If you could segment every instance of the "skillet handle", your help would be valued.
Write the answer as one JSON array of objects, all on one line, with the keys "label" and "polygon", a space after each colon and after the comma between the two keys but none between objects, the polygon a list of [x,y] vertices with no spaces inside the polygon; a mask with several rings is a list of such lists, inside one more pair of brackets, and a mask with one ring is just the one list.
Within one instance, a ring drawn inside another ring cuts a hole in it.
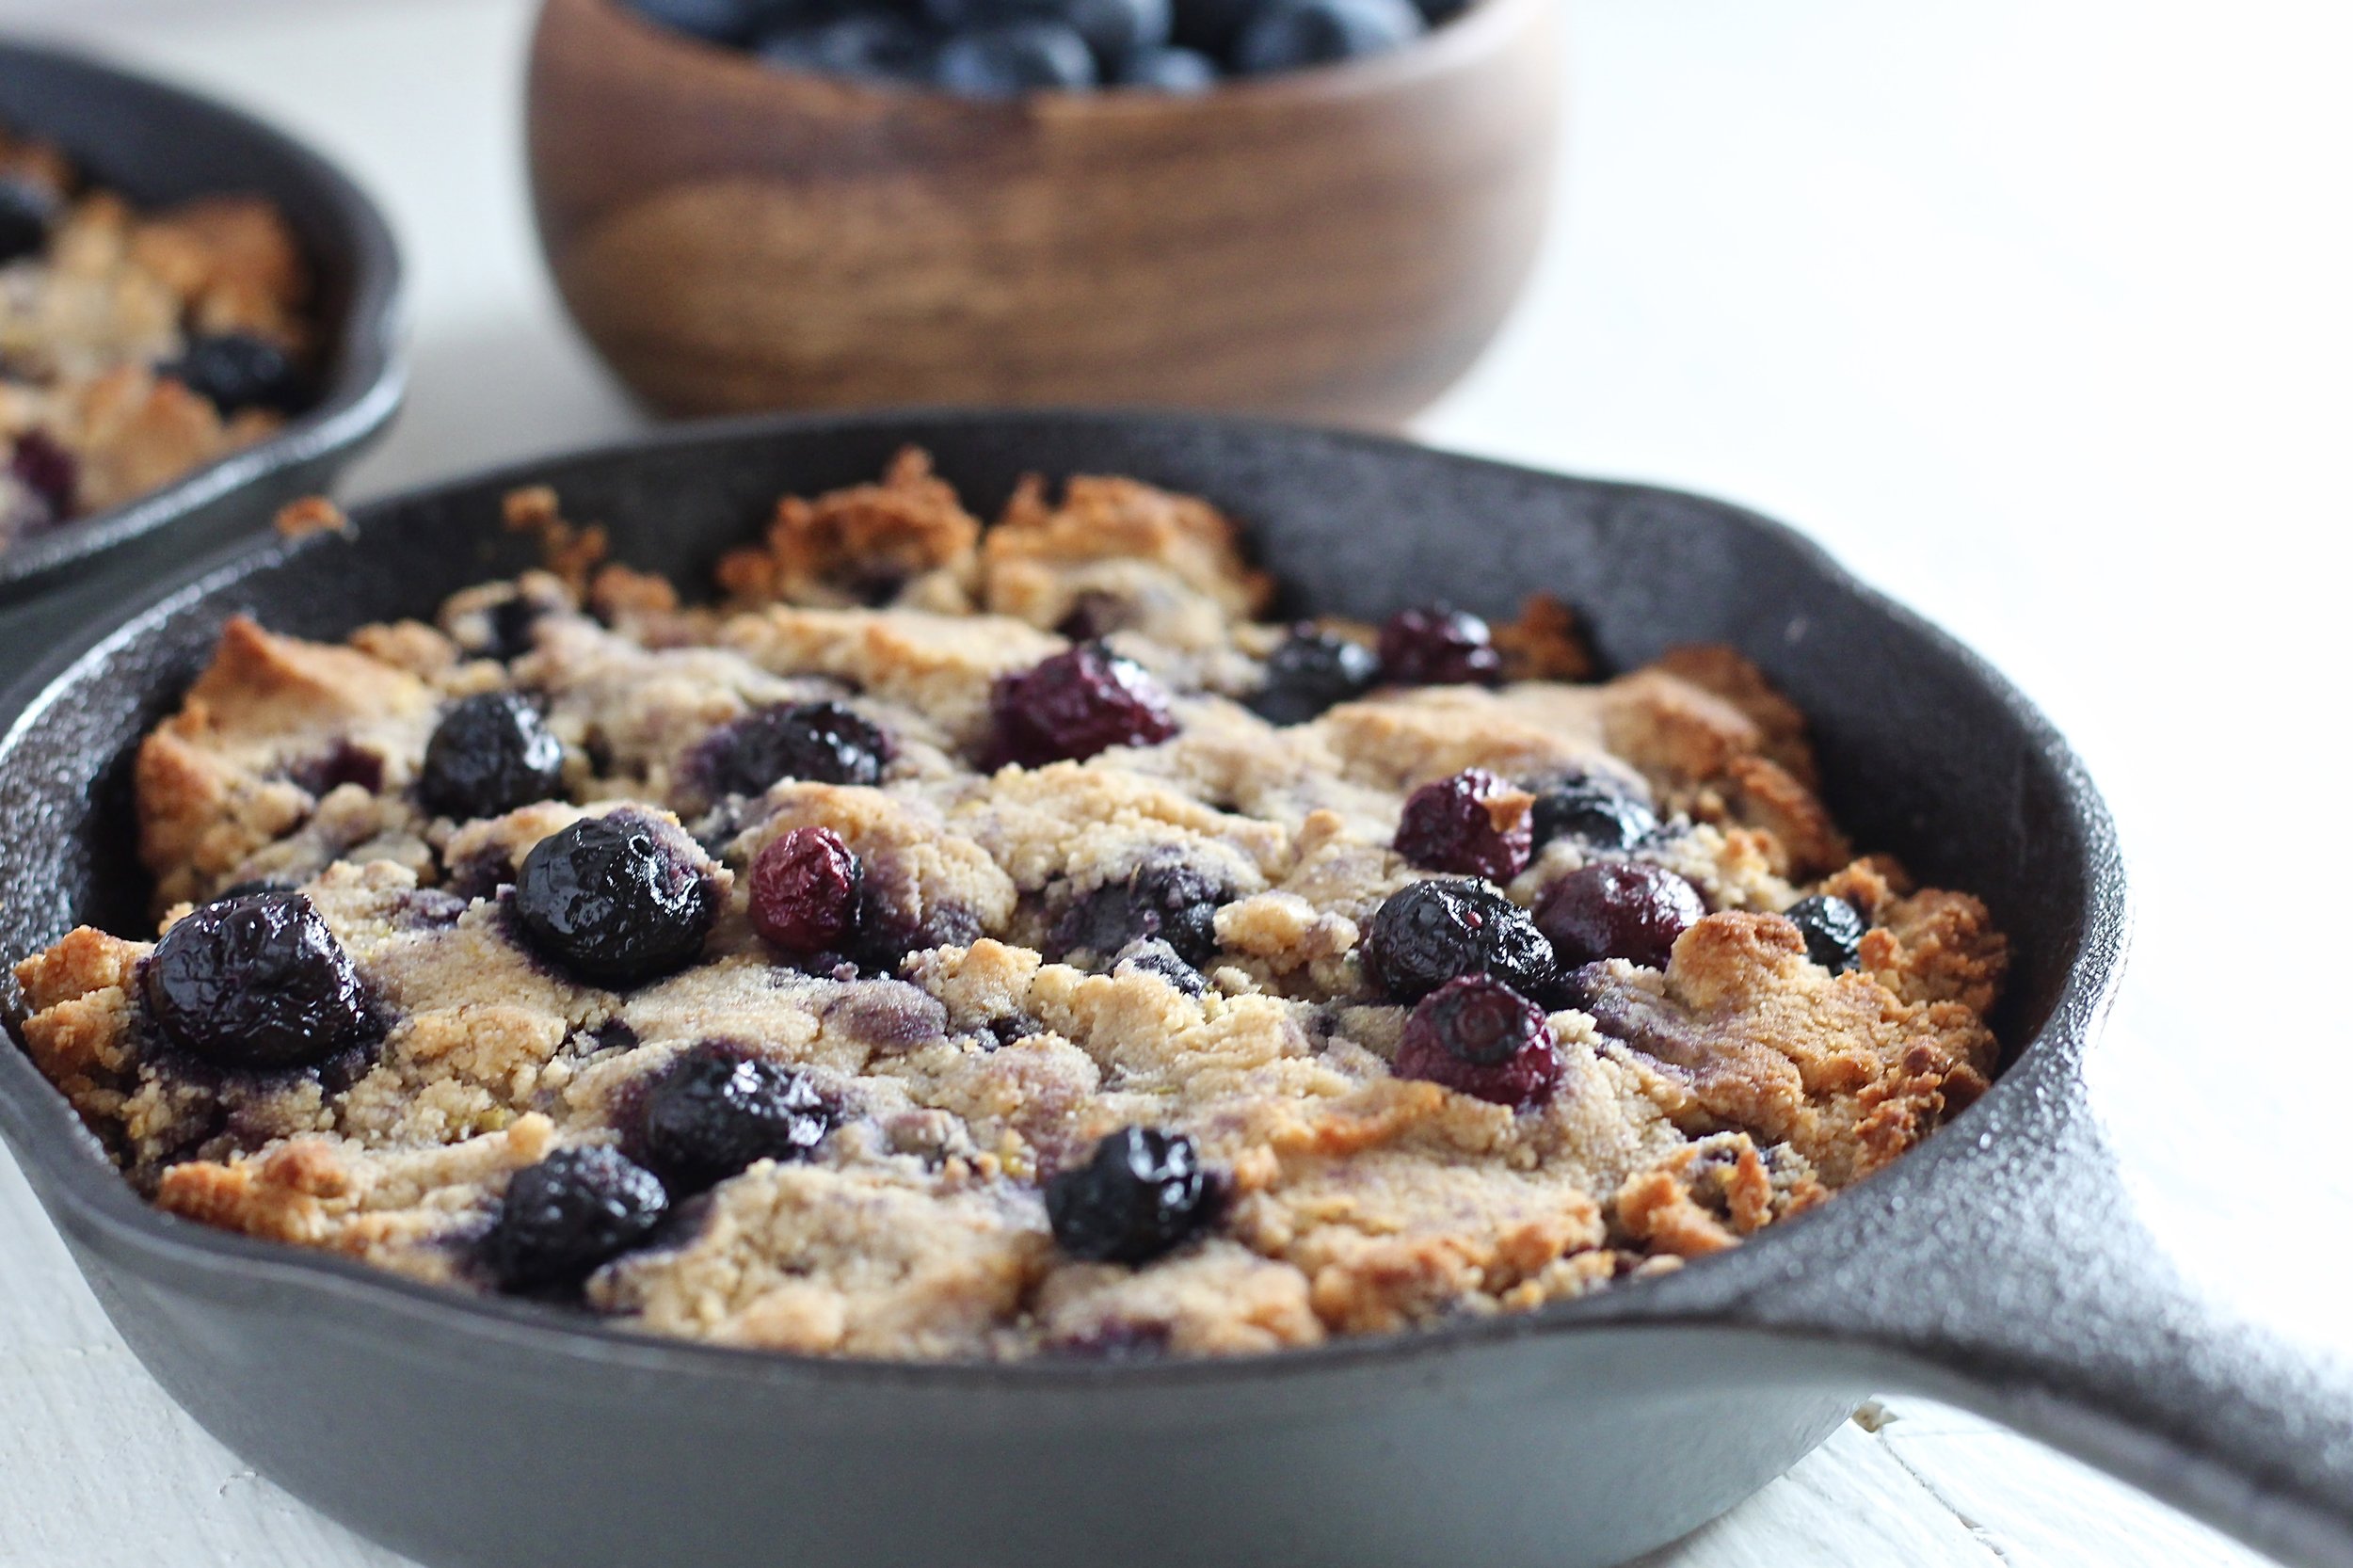
[{"label": "skillet handle", "polygon": [[[1884,1383],[1964,1406],[2073,1453],[2295,1565],[2353,1568],[2353,1353],[2297,1340],[2240,1312],[2185,1274],[2137,1215],[2127,1185],[2073,1072],[2030,1073],[2001,1121],[1977,1135],[1931,1192],[1914,1191],[1897,1225],[1882,1214],[1873,1236],[1851,1239],[1878,1255],[1865,1268],[1805,1278],[1757,1316],[1867,1342]],[[1970,1139],[1970,1117],[1942,1136]]]}]

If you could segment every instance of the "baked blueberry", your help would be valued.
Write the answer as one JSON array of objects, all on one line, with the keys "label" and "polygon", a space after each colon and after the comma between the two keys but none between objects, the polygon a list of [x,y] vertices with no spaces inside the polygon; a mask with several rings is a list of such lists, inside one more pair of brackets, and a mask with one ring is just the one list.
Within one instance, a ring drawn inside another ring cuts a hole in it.
[{"label": "baked blueberry", "polygon": [[760,0],[626,0],[629,5],[642,16],[660,24],[712,42],[727,44],[743,43],[761,19],[765,8]]},{"label": "baked blueberry", "polygon": [[1535,920],[1563,968],[1575,968],[1614,956],[1654,968],[1664,968],[1675,939],[1705,914],[1705,903],[1689,882],[1670,870],[1641,862],[1598,861],[1585,865],[1549,887],[1536,904]]},{"label": "baked blueberry", "polygon": [[1407,1018],[1393,1066],[1398,1077],[1432,1081],[1490,1102],[1519,1108],[1550,1096],[1561,1068],[1551,1027],[1543,1009],[1505,983],[1481,973],[1452,980],[1422,1000]]},{"label": "baked blueberry", "polygon": [[315,1064],[344,1050],[372,1042],[378,1032],[360,977],[350,958],[308,897],[298,892],[265,892],[200,904],[164,934],[145,966],[142,989],[150,1014],[169,1041],[202,1060],[226,1068],[281,1069]]},{"label": "baked blueberry", "polygon": [[1494,684],[1500,679],[1501,664],[1487,623],[1480,617],[1441,604],[1400,611],[1384,625],[1379,641],[1380,669],[1385,680],[1401,685],[1480,683]]},{"label": "baked blueberry", "polygon": [[1080,34],[1065,23],[1042,20],[1022,20],[974,28],[950,38],[940,48],[935,61],[933,81],[947,91],[976,97],[1016,97],[1036,90],[1086,88],[1096,85],[1098,72],[1095,56]]},{"label": "baked blueberry", "polygon": [[1537,847],[1568,837],[1597,848],[1627,850],[1656,831],[1658,823],[1648,806],[1604,781],[1580,776],[1541,788],[1532,810],[1532,837]]},{"label": "baked blueberry", "polygon": [[1190,1137],[1129,1126],[1101,1140],[1086,1164],[1056,1174],[1045,1185],[1046,1208],[1056,1241],[1069,1256],[1092,1261],[1142,1263],[1169,1252],[1209,1223],[1215,1209],[1215,1192]]},{"label": "baked blueberry", "polygon": [[560,793],[564,755],[562,745],[548,729],[536,707],[518,692],[493,691],[470,696],[454,704],[440,721],[427,745],[419,777],[419,796],[429,811],[459,821],[494,817]]},{"label": "baked blueberry", "polygon": [[842,76],[915,79],[926,76],[932,66],[932,42],[924,31],[904,16],[886,11],[862,11],[808,24],[786,26],[762,35],[754,51],[766,63],[782,68],[815,71]]},{"label": "baked blueberry", "polygon": [[1473,768],[1417,789],[1405,801],[1392,846],[1417,867],[1506,883],[1525,868],[1530,856],[1529,798],[1526,792],[1486,770]]},{"label": "baked blueberry", "polygon": [[790,1160],[806,1157],[836,1124],[834,1110],[801,1075],[778,1064],[718,1044],[705,1043],[678,1057],[648,1089],[638,1109],[633,1152],[677,1193],[698,1192],[736,1175],[760,1160]]},{"label": "baked blueberry", "polygon": [[1234,41],[1232,58],[1235,71],[1246,74],[1269,73],[1327,64],[1385,52],[1401,46],[1425,30],[1423,16],[1408,0],[1269,0],[1245,24]]},{"label": "baked blueberry", "polygon": [[668,1194],[660,1179],[610,1146],[562,1148],[514,1176],[482,1246],[482,1257],[504,1290],[531,1291],[575,1286],[600,1265],[646,1240],[668,1210]]},{"label": "baked blueberry", "polygon": [[836,785],[872,786],[879,781],[890,751],[888,739],[877,726],[840,701],[824,701],[765,706],[720,727],[696,746],[687,770],[712,797],[760,795],[778,781],[789,779]]},{"label": "baked blueberry", "polygon": [[159,367],[160,373],[177,379],[227,413],[259,408],[281,413],[294,413],[303,399],[302,375],[291,355],[281,346],[250,333],[232,332],[193,337],[179,359]]},{"label": "baked blueberry", "polygon": [[11,475],[47,507],[51,520],[62,520],[74,514],[80,472],[79,459],[45,431],[34,427],[18,435],[9,457],[8,469]]},{"label": "baked blueberry", "polygon": [[863,864],[836,833],[824,827],[795,827],[766,844],[755,858],[750,871],[748,898],[750,919],[763,938],[795,957],[844,950],[856,928],[863,879]]},{"label": "baked blueberry", "polygon": [[1161,979],[1187,996],[1199,997],[1207,994],[1207,981],[1197,968],[1181,957],[1166,940],[1148,939],[1131,942],[1115,955],[1111,967],[1112,973],[1146,973]]},{"label": "baked blueberry", "polygon": [[524,936],[535,951],[584,981],[606,985],[632,985],[681,968],[695,957],[716,920],[720,901],[695,845],[677,827],[636,809],[625,809],[580,821],[535,844],[517,874],[512,908]]},{"label": "baked blueberry", "polygon": [[1372,651],[1360,644],[1305,625],[1294,628],[1267,659],[1264,686],[1248,700],[1250,708],[1271,723],[1287,726],[1311,721],[1335,705],[1360,697],[1380,680],[1380,663]]},{"label": "baked blueberry", "polygon": [[1165,692],[1140,665],[1092,641],[1049,657],[1031,668],[999,677],[990,693],[995,760],[1036,767],[1057,760],[1082,760],[1112,746],[1159,744],[1177,733]]},{"label": "baked blueberry", "polygon": [[1411,1003],[1461,975],[1489,973],[1532,998],[1550,995],[1557,978],[1553,950],[1524,910],[1482,881],[1434,879],[1412,883],[1386,898],[1369,923],[1362,952],[1369,977],[1393,1000]]},{"label": "baked blueberry", "polygon": [[1214,87],[1220,75],[1216,63],[1207,55],[1180,47],[1165,46],[1139,50],[1126,57],[1119,67],[1115,79],[1118,86],[1172,93],[1204,92]]},{"label": "baked blueberry", "polygon": [[46,248],[53,224],[61,205],[58,197],[45,185],[24,178],[0,178],[0,265],[41,253]]},{"label": "baked blueberry", "polygon": [[1856,907],[1841,898],[1816,894],[1801,900],[1782,913],[1797,926],[1804,939],[1809,958],[1834,975],[1845,973],[1857,966],[1860,942],[1867,927]]},{"label": "baked blueberry", "polygon": [[1057,961],[1078,953],[1104,965],[1133,942],[1164,941],[1182,961],[1198,968],[1218,951],[1214,912],[1233,896],[1229,886],[1177,858],[1164,857],[1145,861],[1122,881],[1107,884],[1086,894],[1059,920],[1049,936],[1047,952]]}]

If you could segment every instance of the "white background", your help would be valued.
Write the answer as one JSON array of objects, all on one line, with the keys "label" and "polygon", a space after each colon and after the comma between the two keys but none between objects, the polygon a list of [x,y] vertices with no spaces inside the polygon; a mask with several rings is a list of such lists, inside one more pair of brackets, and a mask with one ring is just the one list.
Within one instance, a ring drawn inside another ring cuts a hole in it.
[{"label": "white background", "polygon": [[[2105,0],[1587,0],[1571,6],[1572,101],[1559,216],[1537,281],[1495,350],[1417,428],[1441,444],[1721,493],[1811,529],[1853,567],[1987,651],[2044,705],[2089,760],[2124,824],[2139,911],[2134,973],[2097,1084],[2147,1221],[2208,1283],[2335,1355],[2348,1352],[2346,1225],[2345,872],[2347,456],[2353,454],[2353,14],[2339,5],[2242,0],[2224,7]],[[406,421],[354,481],[360,493],[634,428],[637,418],[569,332],[545,286],[525,221],[517,138],[525,0],[0,0],[0,24],[62,32],[251,104],[336,154],[390,206],[416,278],[416,378]],[[327,1568],[392,1561],[283,1497],[178,1416],[105,1328],[13,1173],[0,1159],[0,1564],[36,1568],[136,1560]],[[2244,1564],[2247,1556],[2155,1507],[1969,1417],[1903,1400],[1876,1435],[1850,1426],[1786,1480],[1663,1560],[1676,1564]]]}]

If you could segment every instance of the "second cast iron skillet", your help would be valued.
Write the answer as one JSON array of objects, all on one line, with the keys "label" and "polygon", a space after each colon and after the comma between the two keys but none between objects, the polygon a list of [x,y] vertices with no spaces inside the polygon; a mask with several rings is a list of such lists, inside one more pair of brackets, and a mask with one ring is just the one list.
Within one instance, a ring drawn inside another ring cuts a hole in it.
[{"label": "second cast iron skillet", "polygon": [[1636,664],[1678,640],[1729,640],[1754,657],[1815,720],[1831,802],[1862,843],[1897,850],[1927,879],[1980,892],[2015,940],[2016,976],[1997,1024],[2011,1056],[1994,1090],[1924,1146],[1817,1211],[1672,1276],[1532,1313],[1241,1361],[916,1366],[812,1360],[645,1339],[523,1304],[465,1301],[325,1257],[195,1227],[145,1208],[19,1051],[0,1048],[0,1126],[124,1337],[184,1406],[263,1472],[361,1531],[433,1564],[1086,1568],[1126,1562],[1576,1567],[1614,1562],[1689,1530],[1788,1467],[1875,1388],[1906,1387],[1961,1401],[2089,1458],[2294,1561],[2353,1564],[2353,1382],[2202,1300],[2136,1222],[2079,1076],[2118,973],[2124,892],[2108,817],[2068,747],[1995,672],[1773,523],[1687,494],[1554,477],[1374,440],[1193,418],[1039,414],[861,417],[696,428],[367,507],[357,536],[265,546],[137,612],[17,696],[0,749],[0,952],[22,954],[83,920],[144,931],[127,799],[127,762],[138,736],[175,704],[231,612],[322,638],[376,617],[426,613],[452,588],[530,563],[497,525],[501,493],[519,481],[553,482],[573,517],[610,524],[621,558],[693,582],[766,520],[776,496],[870,478],[902,441],[920,441],[984,511],[1025,471],[1124,472],[1207,495],[1249,521],[1257,552],[1306,606],[1369,616],[1440,596],[1492,613],[1544,586],[1580,608],[1611,664]]}]

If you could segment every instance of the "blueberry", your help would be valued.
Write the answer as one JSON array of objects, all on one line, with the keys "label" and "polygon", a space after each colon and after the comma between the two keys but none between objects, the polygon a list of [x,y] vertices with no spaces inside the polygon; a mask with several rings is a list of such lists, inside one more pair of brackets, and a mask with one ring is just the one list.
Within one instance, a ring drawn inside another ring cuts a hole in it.
[{"label": "blueberry", "polygon": [[1160,939],[1141,939],[1130,943],[1116,954],[1111,966],[1112,973],[1144,973],[1160,978],[1185,995],[1197,998],[1207,994],[1207,981],[1197,968],[1179,955],[1169,942]]},{"label": "blueberry", "polygon": [[1524,910],[1487,884],[1469,880],[1437,879],[1411,883],[1386,899],[1371,919],[1364,937],[1364,959],[1369,975],[1394,1001],[1412,1002],[1461,975],[1489,973],[1531,998],[1550,995],[1558,976],[1552,948]]},{"label": "blueberry", "polygon": [[1623,850],[1633,847],[1657,829],[1657,818],[1646,805],[1600,780],[1579,776],[1539,789],[1532,819],[1533,839],[1537,847],[1560,839],[1573,838],[1593,847]]},{"label": "blueberry", "polygon": [[43,252],[61,204],[57,196],[42,184],[21,178],[0,178],[0,265]]},{"label": "blueberry", "polygon": [[[1118,86],[1173,93],[1196,93],[1211,89],[1221,75],[1212,57],[1182,47],[1165,46],[1140,50],[1125,58],[1115,76]],[[1365,654],[1365,663],[1371,664],[1370,655]]]},{"label": "blueberry", "polygon": [[1486,622],[1477,616],[1440,604],[1400,611],[1385,623],[1380,634],[1379,654],[1384,679],[1401,685],[1472,683],[1495,684],[1500,678],[1501,663]]},{"label": "blueberry", "polygon": [[1416,0],[1416,4],[1427,26],[1433,28],[1455,18],[1469,8],[1471,0]]},{"label": "blueberry", "polygon": [[1092,641],[1055,655],[1028,669],[1000,676],[991,690],[994,759],[1033,767],[1062,760],[1081,760],[1112,746],[1159,744],[1177,733],[1165,692],[1141,666]]},{"label": "blueberry", "polygon": [[608,1146],[562,1148],[514,1176],[482,1247],[482,1257],[502,1288],[513,1292],[575,1286],[599,1266],[645,1240],[668,1209],[668,1195],[657,1176]]},{"label": "blueberry", "polygon": [[696,746],[686,770],[712,796],[759,796],[778,781],[792,779],[826,784],[870,786],[879,782],[891,747],[878,727],[839,701],[765,706],[719,728]]},{"label": "blueberry", "polygon": [[679,1057],[652,1082],[638,1110],[634,1141],[639,1157],[677,1192],[698,1192],[738,1174],[760,1160],[791,1160],[807,1157],[836,1123],[834,1111],[803,1077],[780,1065],[714,1043],[705,1043]]},{"label": "blueberry", "polygon": [[1424,19],[1408,0],[1270,0],[1244,26],[1233,44],[1233,65],[1240,73],[1257,74],[1296,70],[1373,55],[1401,46],[1425,30]]},{"label": "blueberry", "polygon": [[427,744],[419,779],[419,794],[428,810],[461,822],[498,816],[559,793],[564,756],[562,745],[547,728],[538,710],[519,693],[495,690],[464,697],[444,713]]},{"label": "blueberry", "polygon": [[921,29],[904,16],[868,10],[812,24],[791,26],[762,35],[755,51],[764,62],[782,68],[814,71],[841,76],[918,79],[927,75],[932,66],[930,40]]},{"label": "blueberry", "polygon": [[1151,1260],[1176,1247],[1213,1219],[1216,1194],[1190,1137],[1129,1126],[1101,1140],[1086,1165],[1058,1173],[1045,1184],[1046,1208],[1055,1240],[1064,1252],[1080,1259],[1135,1264]]},{"label": "blueberry", "polygon": [[712,880],[697,866],[698,851],[678,828],[641,812],[625,809],[583,820],[539,841],[526,857],[517,876],[512,908],[524,936],[535,951],[585,981],[607,985],[630,985],[679,969],[694,958],[717,918],[720,903]]},{"label": "blueberry", "polygon": [[151,1016],[174,1044],[216,1066],[280,1069],[313,1064],[350,1048],[372,1043],[377,1032],[361,982],[348,954],[306,895],[295,892],[265,892],[204,904],[176,923],[160,939],[145,968],[142,989]]},{"label": "blueberry", "polygon": [[1706,908],[1696,888],[1683,877],[1661,867],[1640,862],[1598,861],[1581,867],[1547,888],[1536,905],[1536,925],[1552,944],[1560,964],[1572,968],[1614,956],[1653,968],[1664,968],[1676,937],[1704,916]]},{"label": "blueberry", "polygon": [[789,831],[764,846],[752,864],[749,879],[749,916],[761,936],[788,953],[802,956],[841,950],[854,931],[860,901],[864,867],[838,835],[824,827],[800,827]]},{"label": "blueberry", "polygon": [[1219,59],[1225,57],[1241,28],[1263,0],[1173,0],[1172,36],[1176,44]]},{"label": "blueberry", "polygon": [[1836,976],[1856,968],[1859,957],[1859,945],[1867,926],[1855,906],[1841,899],[1825,895],[1814,895],[1799,901],[1782,913],[1797,926],[1804,939],[1809,958]]},{"label": "blueberry", "polygon": [[254,895],[267,893],[292,893],[298,890],[296,883],[276,878],[256,878],[239,882],[214,895],[207,903],[221,904]]},{"label": "blueberry", "polygon": [[1170,0],[1057,0],[1061,19],[1083,39],[1106,73],[1116,73],[1127,60],[1144,51],[1157,49],[1168,43],[1172,23]]},{"label": "blueberry", "polygon": [[1081,35],[1066,24],[1044,21],[1019,21],[981,27],[955,35],[941,47],[935,64],[934,82],[947,91],[976,97],[1016,97],[1034,90],[1087,88],[1096,85],[1098,75],[1095,57]]},{"label": "blueberry", "polygon": [[1361,696],[1380,680],[1378,658],[1361,644],[1304,626],[1294,628],[1267,659],[1264,687],[1248,700],[1250,708],[1271,723],[1287,726],[1311,721],[1333,706]]},{"label": "blueberry", "polygon": [[1062,917],[1049,936],[1047,952],[1057,961],[1077,953],[1089,956],[1097,964],[1106,964],[1132,942],[1160,940],[1186,963],[1199,968],[1218,951],[1214,921],[1215,910],[1233,896],[1230,888],[1208,874],[1176,859],[1155,859],[1141,865],[1123,881],[1105,885],[1085,895]]},{"label": "blueberry", "polygon": [[1487,1101],[1518,1108],[1548,1096],[1557,1083],[1561,1064],[1545,1010],[1506,984],[1484,974],[1456,978],[1420,1000],[1406,1022],[1393,1066],[1398,1077],[1432,1081]]},{"label": "blueberry", "polygon": [[47,507],[52,520],[61,520],[74,514],[81,466],[74,455],[45,431],[34,427],[18,434],[8,460],[8,472]]},{"label": "blueberry", "polygon": [[196,337],[189,342],[180,359],[158,367],[161,374],[176,378],[226,412],[260,408],[284,414],[296,411],[303,399],[302,376],[294,359],[283,347],[251,334],[232,332]]},{"label": "blueberry", "polygon": [[758,0],[626,0],[639,15],[661,25],[715,43],[733,44],[744,42],[760,19],[762,8]]},{"label": "blueberry", "polygon": [[1531,840],[1526,794],[1487,770],[1473,768],[1417,789],[1405,801],[1392,846],[1417,867],[1506,883],[1525,868],[1530,856]]}]

